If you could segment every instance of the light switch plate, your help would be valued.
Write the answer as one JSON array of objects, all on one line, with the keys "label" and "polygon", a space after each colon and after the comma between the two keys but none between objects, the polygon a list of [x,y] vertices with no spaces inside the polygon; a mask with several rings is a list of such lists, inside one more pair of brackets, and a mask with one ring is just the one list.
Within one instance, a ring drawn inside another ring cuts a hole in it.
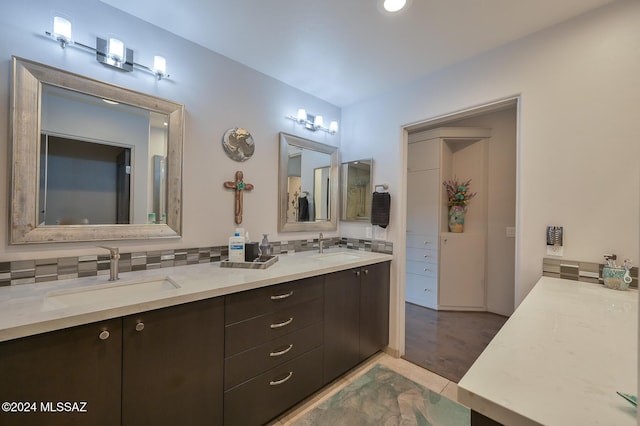
[{"label": "light switch plate", "polygon": [[375,240],[379,240],[386,241],[387,239],[387,230],[386,228],[382,228],[378,226],[374,226],[373,229],[373,239]]},{"label": "light switch plate", "polygon": [[516,235],[516,228],[514,227],[506,227],[506,237],[514,238]]},{"label": "light switch plate", "polygon": [[372,237],[372,228],[371,226],[367,226],[366,229],[366,236],[365,238],[371,239]]},{"label": "light switch plate", "polygon": [[563,246],[553,246],[547,245],[547,255],[551,256],[562,257],[563,255]]}]

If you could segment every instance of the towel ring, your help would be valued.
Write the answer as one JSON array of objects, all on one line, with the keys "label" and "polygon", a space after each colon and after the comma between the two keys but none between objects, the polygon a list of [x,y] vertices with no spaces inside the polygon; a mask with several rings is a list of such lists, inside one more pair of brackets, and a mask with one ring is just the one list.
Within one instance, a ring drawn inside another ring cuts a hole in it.
[{"label": "towel ring", "polygon": [[375,185],[375,188],[374,188],[377,193],[379,187],[383,189],[383,191],[387,191],[389,187],[389,185],[387,184],[378,184],[380,185]]}]

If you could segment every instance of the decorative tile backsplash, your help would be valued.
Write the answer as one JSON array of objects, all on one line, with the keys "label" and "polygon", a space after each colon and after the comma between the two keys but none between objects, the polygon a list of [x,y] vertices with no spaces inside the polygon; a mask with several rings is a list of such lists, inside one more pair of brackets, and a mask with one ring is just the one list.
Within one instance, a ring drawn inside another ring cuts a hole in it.
[{"label": "decorative tile backsplash", "polygon": [[[543,258],[543,275],[546,276],[596,283],[603,284],[602,273],[602,269],[604,265],[594,262],[587,262],[575,261],[553,258]],[[638,288],[638,267],[632,267],[630,273],[632,280],[630,287]]]},{"label": "decorative tile backsplash", "polygon": [[[0,262],[0,286],[27,284],[100,275],[108,275],[110,266],[109,254],[102,255],[91,255],[72,257]],[[228,257],[228,246],[213,247],[168,249],[144,252],[120,253],[119,268],[120,273],[222,261]],[[392,242],[366,240],[336,237],[324,239],[324,248],[339,247],[390,254],[394,253]],[[273,254],[281,254],[318,250],[318,239],[303,240],[277,241],[271,242]]]}]

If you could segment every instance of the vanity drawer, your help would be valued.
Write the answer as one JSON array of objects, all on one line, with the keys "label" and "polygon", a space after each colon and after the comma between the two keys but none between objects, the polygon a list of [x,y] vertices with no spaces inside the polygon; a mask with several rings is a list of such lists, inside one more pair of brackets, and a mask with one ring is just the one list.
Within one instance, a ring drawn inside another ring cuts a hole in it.
[{"label": "vanity drawer", "polygon": [[438,235],[425,235],[410,233],[406,233],[406,247],[421,248],[427,248],[435,250],[439,249],[438,248]]},{"label": "vanity drawer", "polygon": [[277,311],[225,326],[225,358],[257,346],[258,346],[322,320],[323,312],[323,299],[319,298],[306,302],[297,304]]},{"label": "vanity drawer", "polygon": [[406,250],[406,259],[413,261],[424,262],[432,264],[437,264],[438,260],[438,251],[434,248],[416,248],[408,247]]},{"label": "vanity drawer", "polygon": [[229,390],[224,393],[224,426],[237,425],[243,426],[263,424],[314,392],[322,386],[322,355],[322,348],[319,347]]},{"label": "vanity drawer", "polygon": [[225,324],[231,324],[289,307],[296,304],[319,298],[323,296],[323,276],[319,276],[309,278],[228,295],[225,298]]},{"label": "vanity drawer", "polygon": [[411,274],[422,275],[428,277],[432,277],[437,278],[438,269],[437,264],[433,263],[427,263],[423,261],[418,261],[406,260],[406,273]]},{"label": "vanity drawer", "polygon": [[406,273],[405,301],[434,309],[437,309],[437,279],[434,278]]},{"label": "vanity drawer", "polygon": [[323,322],[317,323],[281,337],[259,346],[230,357],[225,360],[224,389],[229,389],[247,380],[309,351],[321,345],[323,341]]}]

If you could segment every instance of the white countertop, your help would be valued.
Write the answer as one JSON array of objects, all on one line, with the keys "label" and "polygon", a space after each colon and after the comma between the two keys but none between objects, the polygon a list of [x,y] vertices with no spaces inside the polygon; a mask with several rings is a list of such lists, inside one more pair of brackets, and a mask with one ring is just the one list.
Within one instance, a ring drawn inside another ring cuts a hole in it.
[{"label": "white countertop", "polygon": [[458,384],[458,397],[461,402],[476,411],[507,425],[539,424],[550,425],[636,425],[636,408],[615,393],[618,391],[636,395],[637,385],[638,294],[636,290],[624,291],[611,290],[597,284],[543,277],[536,285]]},{"label": "white countertop", "polygon": [[[130,281],[138,281],[156,278],[169,277],[180,287],[131,294],[124,298],[97,296],[100,292],[87,291],[78,297],[79,302],[66,305],[57,301],[52,294],[79,289],[85,290],[110,286],[107,275],[34,284],[0,287],[0,341],[7,340],[126,315],[261,287],[391,260],[392,256],[387,254],[341,249],[325,250],[328,255],[320,259],[316,251],[279,255],[278,262],[266,269],[221,268],[219,262],[123,273],[117,283],[125,285]],[[335,253],[348,253],[348,255],[332,255]]]}]

